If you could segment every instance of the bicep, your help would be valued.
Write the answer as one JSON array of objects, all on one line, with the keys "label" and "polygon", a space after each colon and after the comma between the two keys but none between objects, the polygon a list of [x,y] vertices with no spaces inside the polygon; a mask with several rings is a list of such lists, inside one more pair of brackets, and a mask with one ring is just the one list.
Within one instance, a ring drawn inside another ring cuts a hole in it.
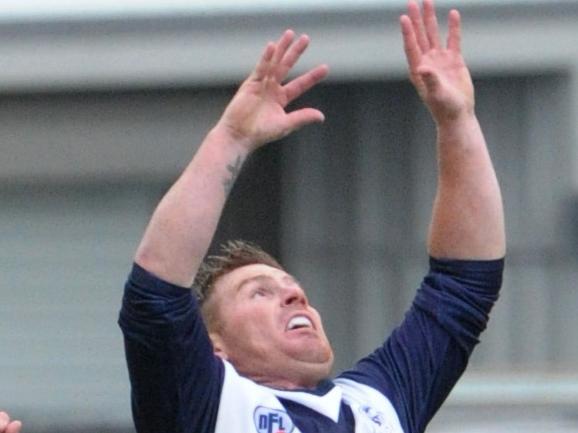
[{"label": "bicep", "polygon": [[479,340],[479,336],[486,327],[490,311],[497,298],[503,270],[503,260],[485,261],[431,260],[431,270],[424,280],[405,319],[380,348],[362,360],[345,376],[376,388],[392,401],[407,432],[417,432],[422,430],[443,402],[465,369],[470,355]]},{"label": "bicep", "polygon": [[189,290],[164,282],[135,265],[126,288],[119,320],[124,336],[126,357],[131,385],[133,415],[138,432],[143,433],[163,431],[200,433],[206,431],[215,423],[223,375],[223,364],[214,355],[211,343],[194,298]]},{"label": "bicep", "polygon": [[[125,334],[125,347],[131,385],[131,397],[134,420],[138,433],[177,432],[199,433],[211,430],[211,426],[215,426],[223,375],[223,365],[204,344],[193,338],[189,342],[186,334],[153,338],[132,337]],[[193,327],[187,330],[191,337],[196,333]]]},{"label": "bicep", "polygon": [[453,340],[446,331],[421,312],[415,311],[415,307],[408,312],[403,323],[397,328],[383,345],[371,354],[358,362],[352,371],[346,372],[344,376],[373,387],[386,396],[392,403],[406,432],[410,433],[421,431],[445,399],[467,364],[467,355]]}]

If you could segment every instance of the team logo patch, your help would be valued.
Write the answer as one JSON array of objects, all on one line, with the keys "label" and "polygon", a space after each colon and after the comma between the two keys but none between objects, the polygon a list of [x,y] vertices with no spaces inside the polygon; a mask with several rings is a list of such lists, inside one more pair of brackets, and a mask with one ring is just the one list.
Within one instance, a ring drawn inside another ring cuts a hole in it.
[{"label": "team logo patch", "polygon": [[394,428],[392,424],[386,419],[383,413],[370,406],[365,405],[358,408],[358,410],[365,416],[365,422],[367,426],[369,431],[373,433],[390,433],[394,432]]},{"label": "team logo patch", "polygon": [[291,433],[294,428],[294,424],[286,411],[259,406],[254,410],[254,421],[256,428],[259,433]]},{"label": "team logo patch", "polygon": [[383,414],[380,412],[369,406],[361,406],[361,411],[367,416],[376,424],[379,426],[381,426],[386,423]]}]

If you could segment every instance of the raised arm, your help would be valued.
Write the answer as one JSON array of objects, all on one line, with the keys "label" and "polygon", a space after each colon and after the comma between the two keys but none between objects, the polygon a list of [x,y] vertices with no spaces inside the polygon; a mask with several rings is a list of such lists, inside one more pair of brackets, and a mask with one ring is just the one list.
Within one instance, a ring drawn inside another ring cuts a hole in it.
[{"label": "raised arm", "polygon": [[428,249],[431,256],[438,258],[469,259],[494,259],[503,257],[505,253],[504,217],[500,190],[483,134],[474,110],[474,89],[470,74],[461,54],[461,25],[459,11],[453,10],[449,12],[447,44],[443,45],[440,38],[433,0],[423,0],[423,13],[415,0],[409,0],[408,13],[400,18],[405,50],[412,82],[432,115],[437,127],[438,175],[438,186],[429,234]]},{"label": "raised arm", "polygon": [[281,138],[307,124],[324,121],[324,116],[318,109],[306,108],[286,113],[287,105],[322,80],[328,73],[327,66],[321,65],[284,84],[283,82],[309,44],[309,39],[305,34],[297,38],[291,30],[287,30],[276,43],[269,43],[254,70],[242,84],[215,127],[208,134],[190,164],[163,198],[154,213],[138,249],[135,260],[139,265],[168,282],[182,286],[190,286],[210,244],[228,194],[248,155],[261,146]]}]

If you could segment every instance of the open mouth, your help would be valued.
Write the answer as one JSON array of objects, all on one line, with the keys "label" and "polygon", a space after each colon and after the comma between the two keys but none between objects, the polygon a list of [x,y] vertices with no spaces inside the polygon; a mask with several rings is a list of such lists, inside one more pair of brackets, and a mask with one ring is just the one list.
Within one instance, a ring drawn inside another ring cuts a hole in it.
[{"label": "open mouth", "polygon": [[298,315],[290,319],[287,325],[286,330],[289,331],[299,329],[313,329],[313,324],[311,320],[307,317],[306,316]]}]

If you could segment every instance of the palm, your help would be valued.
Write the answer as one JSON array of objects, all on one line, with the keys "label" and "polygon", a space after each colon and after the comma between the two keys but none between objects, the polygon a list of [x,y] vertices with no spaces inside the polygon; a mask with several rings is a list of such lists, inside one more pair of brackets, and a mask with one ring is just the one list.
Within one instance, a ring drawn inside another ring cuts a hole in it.
[{"label": "palm", "polygon": [[429,70],[437,79],[439,86],[432,87],[428,87],[419,73],[415,74],[412,79],[419,94],[426,103],[434,115],[441,116],[445,114],[450,115],[463,109],[469,109],[473,108],[474,102],[474,90],[471,78],[468,70],[461,56],[453,52],[446,50],[441,51],[432,51],[423,56],[421,64],[418,70],[422,73]]},{"label": "palm", "polygon": [[291,131],[286,131],[288,127],[285,109],[288,103],[288,99],[281,85],[277,83],[271,83],[265,84],[260,81],[254,81],[250,79],[242,85],[237,94],[233,99],[227,110],[228,117],[235,121],[243,135],[253,137],[260,142],[268,141],[267,138],[274,138],[282,136]]},{"label": "palm", "polygon": [[408,61],[411,81],[437,121],[456,116],[464,110],[471,111],[474,106],[474,91],[470,74],[461,54],[460,41],[460,18],[457,11],[452,11],[449,16],[449,33],[446,47],[441,46],[438,28],[432,1],[426,0],[424,4],[424,13],[422,18],[418,5],[412,0],[409,5],[409,16],[403,16],[401,20],[405,51]]},{"label": "palm", "polygon": [[247,140],[253,149],[263,144],[276,140],[307,124],[323,120],[323,114],[316,109],[306,108],[291,112],[286,111],[287,105],[323,79],[327,74],[327,67],[323,65],[317,67],[285,84],[283,82],[288,74],[308,45],[309,39],[304,35],[293,42],[293,32],[287,30],[276,44],[269,44],[254,71],[242,85],[227,108],[221,121],[225,127],[238,137]]}]

